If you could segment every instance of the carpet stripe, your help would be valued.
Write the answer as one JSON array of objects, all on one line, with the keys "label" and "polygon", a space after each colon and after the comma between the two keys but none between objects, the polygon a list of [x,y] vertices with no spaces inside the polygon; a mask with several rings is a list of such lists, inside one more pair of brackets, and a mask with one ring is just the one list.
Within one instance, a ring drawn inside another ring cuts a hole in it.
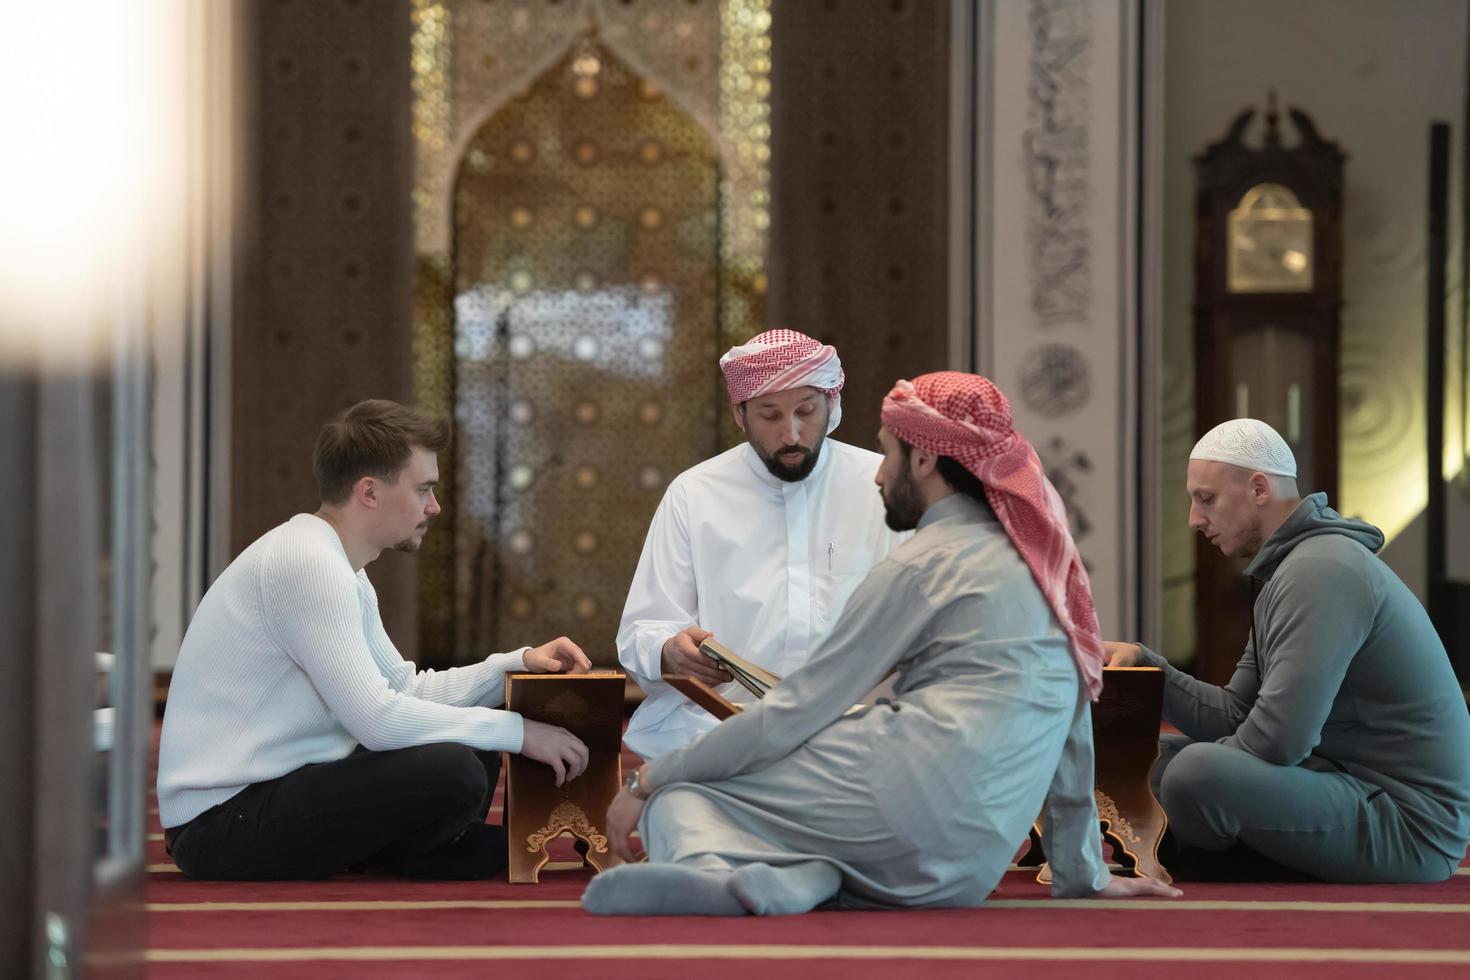
[{"label": "carpet stripe", "polygon": [[[992,899],[982,908],[999,909],[1123,911],[1128,910],[1171,911],[1235,911],[1248,912],[1281,911],[1354,913],[1451,913],[1470,914],[1470,903],[1191,900],[1181,899],[1039,899]],[[278,911],[405,911],[413,910],[579,908],[577,900],[532,900],[450,899],[432,900],[241,901],[166,903],[153,901],[145,906],[149,912]]]},{"label": "carpet stripe", "polygon": [[146,903],[147,912],[283,911],[375,911],[509,909],[571,909],[581,907],[578,900],[426,900],[422,901],[394,900],[357,900],[353,901],[302,901]]},{"label": "carpet stripe", "polygon": [[[155,863],[146,865],[147,873],[179,873],[177,867],[171,863]],[[1029,867],[1021,867],[1012,865],[1007,869],[1007,873],[1028,873],[1034,875],[1038,869]],[[1470,876],[1470,867],[1461,867],[1454,870],[1454,876]],[[1114,865],[1108,867],[1118,871],[1122,866]]]},{"label": "carpet stripe", "polygon": [[1470,903],[1285,901],[1154,899],[1057,899],[1042,898],[1038,899],[1004,899],[987,901],[982,908],[1016,908],[1113,911],[1132,909],[1156,911],[1290,911],[1356,913],[1387,912],[1428,913],[1455,913],[1470,914]]},{"label": "carpet stripe", "polygon": [[349,961],[476,960],[738,959],[742,960],[881,959],[910,960],[1029,961],[1272,962],[1315,962],[1470,965],[1470,950],[1267,948],[1154,947],[1114,948],[1082,947],[955,947],[772,945],[613,945],[549,946],[335,947],[287,949],[153,949],[145,952],[148,963],[243,961],[270,962],[325,960]]}]

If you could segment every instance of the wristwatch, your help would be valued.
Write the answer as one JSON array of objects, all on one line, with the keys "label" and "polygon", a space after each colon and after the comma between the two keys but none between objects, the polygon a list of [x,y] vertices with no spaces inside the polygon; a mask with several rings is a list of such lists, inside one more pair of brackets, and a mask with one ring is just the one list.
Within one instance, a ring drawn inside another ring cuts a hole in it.
[{"label": "wristwatch", "polygon": [[642,786],[643,765],[639,764],[627,777],[624,788],[630,795],[639,800],[647,800],[649,793]]}]

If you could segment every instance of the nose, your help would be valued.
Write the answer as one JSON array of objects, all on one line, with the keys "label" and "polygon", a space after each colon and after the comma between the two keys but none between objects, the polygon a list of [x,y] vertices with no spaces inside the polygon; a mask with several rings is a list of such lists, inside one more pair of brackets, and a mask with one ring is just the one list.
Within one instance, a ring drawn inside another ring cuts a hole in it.
[{"label": "nose", "polygon": [[795,444],[799,442],[800,436],[799,427],[800,429],[800,419],[793,413],[790,417],[790,429],[791,443]]},{"label": "nose", "polygon": [[1204,528],[1205,522],[1202,516],[1198,511],[1196,505],[1191,504],[1189,515],[1189,526],[1192,530],[1199,531]]},{"label": "nose", "polygon": [[441,508],[434,493],[430,490],[428,505],[426,506],[425,513],[430,516],[434,516],[441,512]]}]

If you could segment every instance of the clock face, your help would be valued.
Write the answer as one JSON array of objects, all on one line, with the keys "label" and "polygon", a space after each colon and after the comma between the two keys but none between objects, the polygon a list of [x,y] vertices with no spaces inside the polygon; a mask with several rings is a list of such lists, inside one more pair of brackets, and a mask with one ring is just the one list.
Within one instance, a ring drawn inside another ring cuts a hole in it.
[{"label": "clock face", "polygon": [[1309,292],[1313,287],[1313,217],[1311,211],[1300,206],[1298,199],[1288,188],[1277,184],[1259,184],[1247,191],[1240,203],[1229,215],[1227,254],[1228,287],[1232,293]]}]

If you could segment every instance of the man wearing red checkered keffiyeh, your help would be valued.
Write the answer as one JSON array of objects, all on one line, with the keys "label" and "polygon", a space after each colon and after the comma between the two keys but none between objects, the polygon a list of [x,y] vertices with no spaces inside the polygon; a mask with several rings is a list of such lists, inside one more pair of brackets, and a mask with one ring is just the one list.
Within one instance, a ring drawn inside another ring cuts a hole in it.
[{"label": "man wearing red checkered keffiyeh", "polygon": [[745,658],[782,676],[805,663],[812,648],[827,634],[847,598],[866,572],[902,539],[885,526],[883,508],[870,483],[881,457],[829,437],[841,419],[842,366],[834,348],[795,330],[771,330],[731,349],[719,360],[734,419],[745,434],[745,442],[680,474],[670,485],[650,527],[626,603],[617,641],[620,661],[648,696],[630,721],[624,742],[647,759],[679,747],[715,724],[714,718],[661,680],[664,673],[688,674],[704,681],[737,702],[749,696],[698,649],[710,634]]},{"label": "man wearing red checkered keffiyeh", "polygon": [[[1063,501],[1045,474],[1033,446],[1013,428],[1009,401],[987,378],[957,372],[935,372],[910,381],[900,380],[883,402],[882,426],[904,443],[955,461],[979,481],[985,496],[1070,639],[1073,655],[1090,697],[1095,700],[1102,688],[1102,670],[1106,660],[1086,571],[1070,532]],[[903,494],[913,484],[901,481],[890,493]]]},{"label": "man wearing red checkered keffiyeh", "polygon": [[[845,907],[980,906],[1000,881],[1040,811],[1056,898],[1180,894],[1155,879],[1113,877],[1101,857],[1095,789],[1089,679],[1101,668],[1096,625],[1062,508],[1028,444],[1013,430],[1006,400],[984,378],[943,372],[899,383],[885,404],[879,438],[885,457],[875,476],[891,528],[915,528],[913,536],[870,570],[804,668],[788,675],[764,697],[688,744],[646,762],[608,810],[605,827],[614,852],[626,860],[635,858],[634,827],[649,862],[624,864],[594,877],[581,901],[595,914],[794,914],[833,900]],[[853,705],[889,676],[893,694],[854,711]]]}]

